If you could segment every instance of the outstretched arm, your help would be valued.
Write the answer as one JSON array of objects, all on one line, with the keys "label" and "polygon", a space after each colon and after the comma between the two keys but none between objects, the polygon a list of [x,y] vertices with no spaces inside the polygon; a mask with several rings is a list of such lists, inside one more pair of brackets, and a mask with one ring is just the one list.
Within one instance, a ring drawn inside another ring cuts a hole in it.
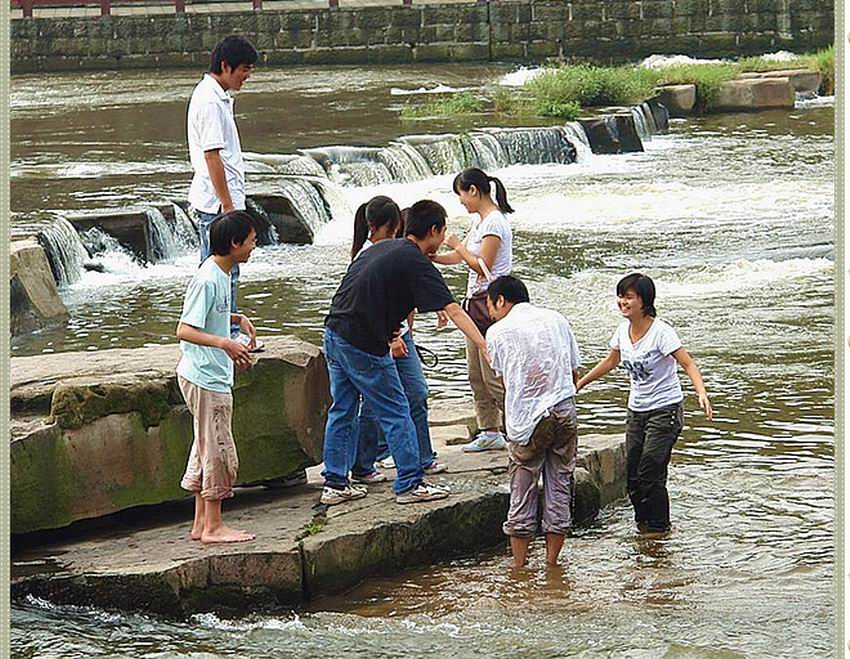
[{"label": "outstretched arm", "polygon": [[710,403],[700,371],[693,359],[685,348],[681,347],[671,354],[683,368],[691,381],[697,393],[700,406],[708,420],[713,420],[713,410]]},{"label": "outstretched arm", "polygon": [[578,392],[591,382],[605,375],[619,364],[620,358],[620,351],[616,349],[612,348],[607,356],[601,360],[586,374],[579,380],[576,386]]},{"label": "outstretched arm", "polygon": [[456,326],[468,337],[472,340],[489,363],[489,357],[485,340],[475,324],[457,302],[453,302],[444,307],[445,312]]}]

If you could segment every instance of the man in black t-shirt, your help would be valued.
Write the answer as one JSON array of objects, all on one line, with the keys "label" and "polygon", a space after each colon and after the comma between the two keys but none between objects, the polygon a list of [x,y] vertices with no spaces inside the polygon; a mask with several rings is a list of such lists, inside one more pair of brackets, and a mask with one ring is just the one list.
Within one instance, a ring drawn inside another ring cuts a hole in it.
[{"label": "man in black t-shirt", "polygon": [[393,490],[400,504],[448,497],[448,489],[426,483],[421,465],[416,430],[410,415],[409,405],[389,349],[389,343],[399,330],[402,321],[415,309],[420,313],[442,310],[486,354],[485,340],[473,322],[454,300],[438,270],[434,267],[427,255],[435,253],[444,240],[446,229],[446,211],[434,201],[419,201],[410,208],[404,238],[380,241],[353,261],[333,299],[327,319],[323,345],[328,366],[333,403],[328,413],[324,447],[325,481],[321,502],[330,505],[362,498],[367,490],[349,484],[348,474],[355,460],[357,448],[357,415],[360,397],[371,407],[386,438],[397,469]]}]

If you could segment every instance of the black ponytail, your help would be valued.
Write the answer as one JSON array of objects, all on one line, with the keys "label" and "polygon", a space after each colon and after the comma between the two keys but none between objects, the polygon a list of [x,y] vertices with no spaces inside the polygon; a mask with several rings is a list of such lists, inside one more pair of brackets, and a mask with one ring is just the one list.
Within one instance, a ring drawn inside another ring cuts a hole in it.
[{"label": "black ponytail", "polygon": [[396,229],[401,223],[401,213],[397,204],[388,197],[379,195],[373,198],[368,202],[361,205],[356,212],[354,222],[354,234],[351,252],[351,259],[353,260],[367,240],[369,233],[386,225],[390,225]]},{"label": "black ponytail", "polygon": [[496,199],[496,203],[500,211],[507,214],[515,211],[507,201],[507,195],[505,187],[498,178],[489,176],[482,170],[478,168],[469,168],[464,170],[456,176],[453,182],[453,190],[457,195],[461,190],[468,191],[473,185],[483,194],[491,195],[491,180],[494,184]]},{"label": "black ponytail", "polygon": [[489,177],[489,180],[495,184],[496,192],[496,202],[501,212],[506,213],[513,213],[514,209],[510,205],[507,200],[507,196],[506,189],[500,180],[495,177]]},{"label": "black ponytail", "polygon": [[358,208],[355,214],[354,223],[354,233],[351,251],[351,259],[353,260],[367,240],[368,236],[368,224],[366,220],[366,213],[367,203],[363,203]]}]

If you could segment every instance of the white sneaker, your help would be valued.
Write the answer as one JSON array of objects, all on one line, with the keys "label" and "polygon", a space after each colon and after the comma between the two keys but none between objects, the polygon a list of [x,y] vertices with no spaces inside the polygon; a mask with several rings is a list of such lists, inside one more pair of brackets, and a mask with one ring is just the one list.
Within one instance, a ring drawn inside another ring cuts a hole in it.
[{"label": "white sneaker", "polygon": [[351,482],[366,484],[372,484],[385,482],[389,479],[384,474],[378,471],[375,471],[371,473],[363,476],[351,475]]},{"label": "white sneaker", "polygon": [[320,501],[323,504],[331,506],[360,499],[367,495],[367,489],[353,486],[348,486],[343,489],[338,489],[326,486],[324,486]]},{"label": "white sneaker", "polygon": [[480,432],[475,439],[465,445],[461,448],[465,452],[478,452],[490,450],[501,450],[506,448],[506,440],[504,436],[501,432],[491,433],[493,432]]},{"label": "white sneaker", "polygon": [[432,501],[447,498],[450,493],[448,488],[433,485],[423,481],[412,490],[396,496],[397,503],[403,504]]},{"label": "white sneaker", "polygon": [[447,471],[448,469],[447,465],[443,463],[439,463],[435,461],[428,466],[424,468],[424,473],[428,475],[432,475],[442,473]]},{"label": "white sneaker", "polygon": [[395,469],[396,467],[392,456],[388,456],[388,457],[384,459],[377,462],[378,466],[387,469]]}]

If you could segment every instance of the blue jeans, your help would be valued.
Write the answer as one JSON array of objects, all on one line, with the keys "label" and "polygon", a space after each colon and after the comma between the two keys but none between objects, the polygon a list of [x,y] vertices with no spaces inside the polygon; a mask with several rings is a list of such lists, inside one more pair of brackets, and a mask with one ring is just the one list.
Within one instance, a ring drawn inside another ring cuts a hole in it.
[{"label": "blue jeans", "polygon": [[[420,464],[423,469],[431,464],[434,460],[429,428],[427,402],[429,391],[411,333],[407,332],[403,337],[408,350],[408,356],[393,359],[410,408],[410,412],[417,436]],[[385,437],[368,403],[364,400],[361,405],[359,422],[360,426],[356,461],[351,472],[358,476],[368,475],[374,471],[375,460],[383,459],[389,455]]]},{"label": "blue jeans", "polygon": [[393,484],[394,493],[401,494],[415,488],[423,479],[415,428],[410,413],[410,409],[393,358],[389,353],[380,357],[357,349],[329,328],[325,328],[323,346],[329,372],[332,404],[328,412],[323,454],[325,468],[322,473],[326,485],[345,488],[349,483],[348,474],[356,459],[358,431],[358,407],[361,396],[375,412],[378,423],[389,441],[389,448],[397,467],[397,477]]},{"label": "blue jeans", "polygon": [[[198,222],[200,245],[200,259],[202,264],[209,257],[211,252],[209,235],[211,222],[219,215],[202,212],[194,209]],[[231,313],[237,313],[237,284],[239,276],[239,267],[236,263],[232,268],[230,273],[231,279]],[[239,333],[239,324],[231,324],[231,337],[236,337]]]}]

